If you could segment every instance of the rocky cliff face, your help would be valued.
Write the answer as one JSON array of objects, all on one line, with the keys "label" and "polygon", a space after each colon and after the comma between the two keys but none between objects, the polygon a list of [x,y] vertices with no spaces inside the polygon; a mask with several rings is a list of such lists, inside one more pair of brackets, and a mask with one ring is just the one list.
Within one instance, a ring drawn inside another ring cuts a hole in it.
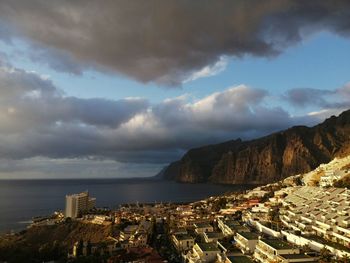
[{"label": "rocky cliff face", "polygon": [[230,184],[264,184],[276,181],[291,175],[307,172],[312,170],[322,163],[330,162],[335,156],[342,156],[350,153],[350,109],[337,117],[331,117],[321,124],[311,128],[303,126],[296,126],[284,131],[272,134],[262,138],[250,141],[235,140],[215,145],[206,146],[190,150],[184,155],[182,159],[169,165],[163,172],[163,178],[183,182],[193,183],[202,182],[208,182]]}]

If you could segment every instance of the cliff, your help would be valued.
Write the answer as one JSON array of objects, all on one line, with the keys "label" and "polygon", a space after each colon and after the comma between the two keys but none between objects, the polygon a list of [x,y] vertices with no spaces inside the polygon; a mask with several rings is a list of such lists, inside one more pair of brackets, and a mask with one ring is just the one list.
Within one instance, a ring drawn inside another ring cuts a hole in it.
[{"label": "cliff", "polygon": [[350,110],[344,112],[337,117],[333,116],[315,127],[298,126],[257,139],[249,141],[235,140],[222,143],[189,150],[182,159],[171,164],[167,168],[162,171],[162,178],[167,179],[190,183],[207,182],[229,184],[265,184],[280,180],[291,175],[308,172],[314,169],[322,163],[327,163],[337,156],[342,156],[350,153]]}]

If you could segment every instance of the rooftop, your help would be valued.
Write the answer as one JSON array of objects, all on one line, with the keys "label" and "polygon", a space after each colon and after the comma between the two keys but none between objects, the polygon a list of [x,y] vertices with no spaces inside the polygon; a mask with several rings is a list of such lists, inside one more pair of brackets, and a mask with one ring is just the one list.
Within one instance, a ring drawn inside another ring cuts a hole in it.
[{"label": "rooftop", "polygon": [[89,192],[87,191],[83,192],[74,194],[67,194],[66,197],[85,197],[89,196]]},{"label": "rooftop", "polygon": [[246,256],[229,256],[228,259],[233,263],[252,263],[253,261],[253,260]]},{"label": "rooftop", "polygon": [[345,251],[350,253],[350,248],[349,248],[338,243],[333,242],[326,240],[321,237],[314,235],[306,237],[308,238],[322,244],[327,245],[328,245],[337,249]]},{"label": "rooftop", "polygon": [[278,256],[284,259],[310,259],[310,261],[313,257],[310,256],[305,254],[287,254],[283,255],[280,255]]},{"label": "rooftop", "polygon": [[274,248],[278,250],[281,249],[293,249],[294,247],[290,244],[282,240],[278,239],[261,239],[261,241]]},{"label": "rooftop", "polygon": [[188,234],[176,234],[175,236],[177,240],[184,240],[193,239],[193,237]]},{"label": "rooftop", "polygon": [[213,227],[208,223],[196,223],[193,225],[197,228],[204,228]]},{"label": "rooftop", "polygon": [[209,238],[221,238],[223,236],[222,232],[206,232],[205,235]]},{"label": "rooftop", "polygon": [[137,225],[128,225],[128,226],[124,228],[124,232],[133,232],[137,230],[139,226]]},{"label": "rooftop", "polygon": [[202,251],[219,251],[218,247],[217,247],[216,243],[212,243],[214,242],[210,243],[198,243],[198,245]]},{"label": "rooftop", "polygon": [[237,226],[232,226],[231,229],[237,232],[250,232],[250,229],[248,227],[240,225],[235,225]]},{"label": "rooftop", "polygon": [[232,220],[226,220],[225,223],[227,226],[232,227],[236,226],[240,226],[240,223],[238,221]]},{"label": "rooftop", "polygon": [[236,233],[238,234],[249,240],[257,240],[259,237],[260,236],[256,233],[252,232],[240,232]]}]

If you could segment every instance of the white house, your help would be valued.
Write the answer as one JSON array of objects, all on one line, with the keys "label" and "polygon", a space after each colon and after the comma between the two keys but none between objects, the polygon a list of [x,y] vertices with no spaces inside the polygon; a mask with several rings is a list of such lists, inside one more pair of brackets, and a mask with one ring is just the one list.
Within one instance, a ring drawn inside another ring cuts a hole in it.
[{"label": "white house", "polygon": [[217,255],[221,253],[216,243],[196,243],[192,249],[186,254],[185,258],[186,262],[191,263],[204,263],[215,262],[217,258]]},{"label": "white house", "polygon": [[177,250],[181,252],[183,251],[187,251],[193,248],[194,244],[194,240],[193,237],[187,234],[176,234],[172,235],[172,241]]},{"label": "white house", "polygon": [[256,245],[257,245],[259,239],[259,235],[255,233],[251,232],[237,232],[234,238],[234,239],[236,242],[236,246],[241,250],[243,254],[250,254],[254,253]]},{"label": "white house", "polygon": [[290,244],[282,240],[278,239],[259,239],[259,240],[256,246],[254,254],[254,258],[260,262],[265,263],[271,261],[277,261],[277,259],[278,255],[297,254],[301,253],[300,252],[299,248],[297,248]]},{"label": "white house", "polygon": [[194,223],[195,231],[198,234],[203,234],[205,232],[213,232],[213,226],[208,223]]},{"label": "white house", "polygon": [[212,242],[216,242],[224,237],[223,233],[221,232],[205,232],[203,235],[205,242],[209,243]]}]

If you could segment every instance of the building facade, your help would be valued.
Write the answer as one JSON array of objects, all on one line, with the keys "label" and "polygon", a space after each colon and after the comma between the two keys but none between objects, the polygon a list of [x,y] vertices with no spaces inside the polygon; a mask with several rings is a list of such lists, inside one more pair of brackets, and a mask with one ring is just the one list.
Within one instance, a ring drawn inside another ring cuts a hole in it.
[{"label": "building facade", "polygon": [[83,212],[87,211],[95,207],[96,203],[96,198],[93,198],[89,197],[89,193],[87,191],[78,194],[66,195],[65,213],[65,217],[76,218]]}]

